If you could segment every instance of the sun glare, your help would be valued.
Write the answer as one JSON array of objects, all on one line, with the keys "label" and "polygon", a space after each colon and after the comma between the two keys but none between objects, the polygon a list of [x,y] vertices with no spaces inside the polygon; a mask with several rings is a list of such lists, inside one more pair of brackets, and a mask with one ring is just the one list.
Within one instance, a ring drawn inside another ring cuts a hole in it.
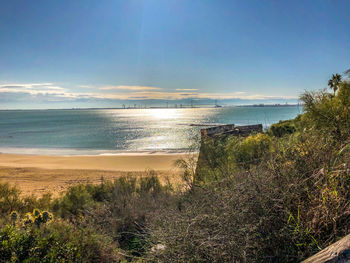
[{"label": "sun glare", "polygon": [[179,111],[176,109],[152,109],[151,108],[150,113],[154,118],[159,119],[175,119],[179,117],[180,115]]}]

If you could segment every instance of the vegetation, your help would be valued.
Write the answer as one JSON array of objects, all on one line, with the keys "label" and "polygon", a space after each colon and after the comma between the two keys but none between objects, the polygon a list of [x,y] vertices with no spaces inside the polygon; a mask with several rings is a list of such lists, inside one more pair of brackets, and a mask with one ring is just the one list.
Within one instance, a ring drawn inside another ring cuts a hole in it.
[{"label": "vegetation", "polygon": [[[154,214],[160,206],[171,202],[170,195],[171,185],[161,185],[154,171],[149,171],[142,178],[128,177],[123,177],[111,182],[106,182],[102,180],[100,185],[77,185],[72,187],[60,198],[52,200],[48,194],[39,199],[33,198],[22,198],[18,190],[6,184],[0,184],[0,200],[2,204],[0,239],[0,262],[117,262],[137,258],[149,251],[149,244],[147,244],[146,220]],[[38,210],[38,208],[51,210],[52,212]],[[33,212],[28,212],[31,208]]]},{"label": "vegetation", "polygon": [[285,121],[281,121],[275,124],[272,124],[269,131],[270,135],[272,135],[276,137],[280,137],[294,133],[296,131],[295,122],[296,121],[291,120],[287,120]]},{"label": "vegetation", "polygon": [[342,77],[341,75],[337,73],[338,74],[333,74],[331,79],[328,81],[328,85],[332,90],[333,88],[334,94],[335,96],[335,94],[338,89],[340,82],[341,84]]},{"label": "vegetation", "polygon": [[304,104],[304,113],[293,120],[285,121],[272,125],[265,134],[252,134],[246,138],[236,137],[227,137],[203,140],[196,170],[193,159],[180,160],[176,163],[184,170],[185,187],[177,190],[169,184],[161,185],[155,173],[149,170],[142,178],[123,177],[111,182],[102,181],[97,185],[79,185],[72,187],[57,200],[50,196],[22,198],[18,190],[7,184],[0,184],[0,262],[119,262],[123,261],[178,262],[299,262],[336,241],[350,232],[350,84],[346,76],[334,75],[329,83],[331,91],[306,92],[300,97]]}]

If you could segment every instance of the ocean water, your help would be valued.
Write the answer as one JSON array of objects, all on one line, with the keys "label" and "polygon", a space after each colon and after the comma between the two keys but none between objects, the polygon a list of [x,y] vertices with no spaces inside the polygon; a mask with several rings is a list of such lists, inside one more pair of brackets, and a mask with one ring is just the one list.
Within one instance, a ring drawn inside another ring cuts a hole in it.
[{"label": "ocean water", "polygon": [[164,109],[114,109],[46,110],[18,110],[0,111],[0,152],[7,153],[56,154],[70,155],[79,154],[113,154],[129,152],[150,152],[155,151],[178,152],[184,151],[193,143],[193,139],[200,134],[201,125],[222,124],[228,124],[233,123],[237,125],[254,124],[261,123],[266,127],[280,120],[292,119],[302,111],[301,107],[292,106],[284,107],[234,107],[212,108]]}]

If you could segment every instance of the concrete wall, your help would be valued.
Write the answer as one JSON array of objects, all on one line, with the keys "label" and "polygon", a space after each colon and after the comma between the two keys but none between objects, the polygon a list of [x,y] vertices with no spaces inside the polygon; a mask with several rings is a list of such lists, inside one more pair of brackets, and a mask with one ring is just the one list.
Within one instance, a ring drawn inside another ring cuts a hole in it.
[{"label": "concrete wall", "polygon": [[230,124],[226,125],[222,125],[208,128],[202,129],[201,130],[201,135],[204,136],[208,136],[210,137],[216,134],[224,133],[233,130],[235,126],[234,124]]},{"label": "concrete wall", "polygon": [[262,124],[253,125],[237,126],[233,125],[235,124],[227,124],[229,125],[224,125],[203,129],[201,129],[201,136],[212,137],[220,135],[237,135],[246,136],[253,132],[262,132],[263,129]]}]

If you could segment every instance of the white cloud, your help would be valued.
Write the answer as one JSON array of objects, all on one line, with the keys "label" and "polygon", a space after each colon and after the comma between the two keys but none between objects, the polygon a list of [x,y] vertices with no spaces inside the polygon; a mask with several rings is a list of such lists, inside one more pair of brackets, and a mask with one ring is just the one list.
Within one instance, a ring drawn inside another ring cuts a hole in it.
[{"label": "white cloud", "polygon": [[64,93],[67,91],[63,88],[58,86],[56,86],[51,83],[38,83],[20,84],[14,83],[16,84],[0,84],[0,93],[27,93],[32,95],[43,94],[59,94]]},{"label": "white cloud", "polygon": [[107,86],[99,88],[101,90],[126,90],[135,91],[152,90],[161,90],[161,88],[146,86]]},{"label": "white cloud", "polygon": [[93,86],[85,85],[79,85],[78,87],[82,88],[89,89],[93,88]]},{"label": "white cloud", "polygon": [[47,86],[51,86],[54,84],[52,83],[33,83],[19,84],[15,83],[17,84],[10,83],[12,84],[0,84],[0,88],[5,87],[18,87],[29,88],[41,86],[43,87]]},{"label": "white cloud", "polygon": [[176,89],[176,91],[196,91],[199,89]]},{"label": "white cloud", "polygon": [[[244,92],[218,93],[199,92],[198,89],[178,89],[174,92],[161,91],[161,88],[142,86],[111,86],[99,88],[100,90],[113,91],[113,93],[109,92],[72,92],[66,89],[51,83],[31,83],[27,84],[0,84],[0,100],[31,100],[38,99],[41,101],[60,101],[89,100],[143,100],[147,99],[166,100],[172,100],[187,99],[191,98],[196,99],[246,99],[250,100],[257,99],[295,99],[295,97],[277,96],[269,96],[258,94],[248,94]],[[125,91],[118,93],[118,90]]]}]

